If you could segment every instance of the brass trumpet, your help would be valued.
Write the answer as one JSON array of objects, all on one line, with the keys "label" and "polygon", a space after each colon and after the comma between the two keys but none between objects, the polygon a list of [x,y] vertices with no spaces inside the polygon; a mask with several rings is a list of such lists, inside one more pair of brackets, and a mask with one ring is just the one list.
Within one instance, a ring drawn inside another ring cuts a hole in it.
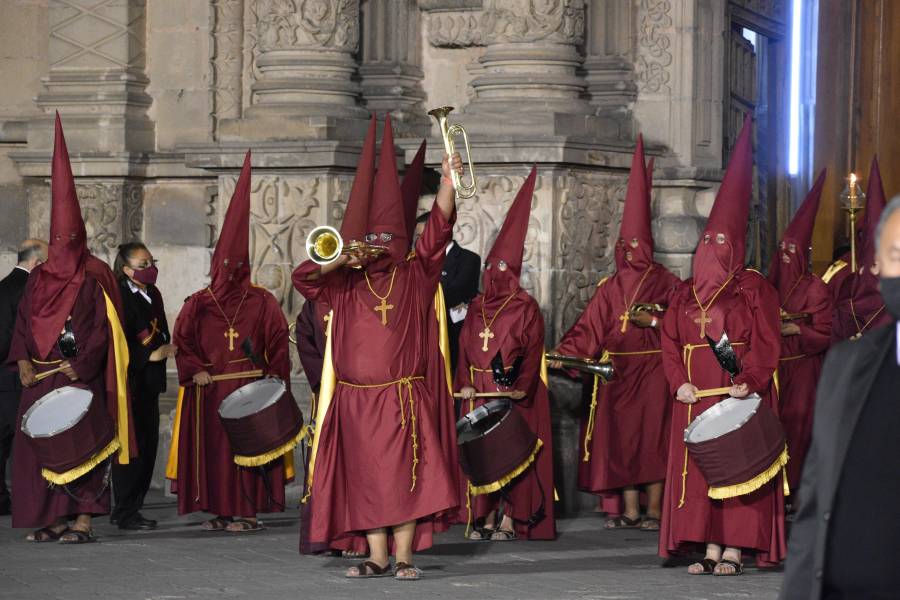
[{"label": "brass trumpet", "polygon": [[436,119],[440,127],[446,153],[451,157],[455,151],[455,145],[453,139],[456,135],[461,135],[464,143],[471,180],[471,184],[467,185],[463,184],[460,174],[455,171],[451,171],[451,178],[458,198],[472,198],[476,193],[476,182],[467,133],[461,125],[457,124],[448,125],[447,116],[455,107],[446,106],[430,110],[428,114]]},{"label": "brass trumpet", "polygon": [[646,303],[635,303],[630,307],[629,312],[631,314],[635,314],[641,312],[656,312],[661,313],[666,311],[666,306],[658,304]]},{"label": "brass trumpet", "polygon": [[605,382],[611,380],[614,376],[614,365],[610,362],[603,362],[591,359],[552,353],[548,353],[545,358],[549,361],[553,361],[561,363],[564,368],[572,368],[598,376]]},{"label": "brass trumpet", "polygon": [[782,322],[789,322],[798,320],[802,320],[810,317],[810,313],[788,313],[782,309],[780,312],[780,317]]},{"label": "brass trumpet", "polygon": [[375,245],[353,240],[345,244],[338,230],[330,226],[324,225],[314,228],[308,235],[306,242],[306,250],[310,260],[321,265],[326,265],[337,259],[340,255],[345,254],[362,258],[375,258],[387,252],[387,247]]}]

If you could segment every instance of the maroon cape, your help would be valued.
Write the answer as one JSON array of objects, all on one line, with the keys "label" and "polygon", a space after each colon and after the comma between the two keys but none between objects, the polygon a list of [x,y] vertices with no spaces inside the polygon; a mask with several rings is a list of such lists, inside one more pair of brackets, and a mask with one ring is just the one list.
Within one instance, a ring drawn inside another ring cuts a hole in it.
[{"label": "maroon cape", "polygon": [[334,310],[332,326],[332,357],[338,383],[320,432],[311,493],[312,524],[309,541],[344,548],[349,538],[362,537],[367,530],[418,520],[413,547],[416,551],[431,547],[436,515],[458,506],[456,446],[451,401],[445,381],[437,377],[426,377],[437,356],[434,350],[434,301],[452,225],[436,206],[416,247],[416,257],[368,276],[372,289],[388,299],[387,326],[375,309],[380,300],[371,292],[364,273],[343,268],[316,279],[307,279],[320,268],[309,260],[298,267],[293,276],[294,285],[303,296]]},{"label": "maroon cape", "polygon": [[665,479],[672,404],[662,367],[659,329],[641,328],[628,323],[623,334],[621,317],[627,312],[626,296],[636,302],[667,305],[680,280],[662,265],[656,264],[635,296],[635,284],[624,290],[620,275],[615,274],[601,283],[579,319],[556,347],[563,354],[594,358],[600,357],[604,350],[608,351],[615,370],[615,378],[606,385],[598,385],[596,414],[591,441],[587,440],[589,418],[582,419],[579,470],[579,487],[588,492],[597,493]]},{"label": "maroon cape", "polygon": [[[67,376],[59,372],[22,391],[13,446],[12,489],[12,527],[37,528],[47,526],[57,519],[82,514],[108,514],[110,505],[109,490],[104,482],[105,463],[67,486],[73,495],[68,495],[62,487],[51,487],[41,474],[41,465],[33,451],[28,438],[21,430],[22,416],[39,398],[55,389],[72,384]],[[95,401],[106,402],[106,375],[107,355],[110,344],[105,301],[101,287],[93,277],[87,275],[81,285],[71,311],[71,325],[78,348],[77,356],[68,360],[79,377],[79,384],[85,385],[93,392]],[[14,365],[18,360],[33,360],[37,373],[51,369],[64,359],[55,343],[48,356],[39,356],[32,332],[32,294],[35,277],[30,277],[18,309],[18,316],[7,361]]]},{"label": "maroon cape", "polygon": [[[501,492],[477,496],[472,499],[472,519],[482,519],[498,507],[501,497],[505,499],[505,512],[514,519],[517,537],[546,540],[556,538],[554,507],[553,453],[548,390],[541,377],[544,343],[544,323],[538,304],[525,290],[519,290],[507,306],[502,309],[490,327],[494,337],[488,340],[488,351],[482,351],[484,341],[479,335],[485,327],[481,309],[483,298],[481,294],[472,301],[461,331],[455,389],[470,385],[478,392],[493,392],[499,389],[493,378],[491,362],[499,351],[506,367],[511,367],[518,357],[523,357],[518,377],[511,388],[526,392],[525,398],[513,403],[513,409],[519,412],[543,444],[532,466],[514,480]],[[477,398],[462,408],[467,413],[490,400]],[[542,508],[544,517],[535,523],[528,523]],[[494,311],[488,311],[487,320],[493,319]],[[461,475],[464,486],[467,480]]]},{"label": "maroon cape", "polygon": [[787,466],[788,480],[793,494],[799,484],[802,466],[808,450],[812,428],[816,389],[825,354],[830,344],[832,312],[831,297],[827,287],[817,275],[806,273],[794,286],[778,291],[782,310],[788,313],[808,313],[810,317],[793,321],[801,330],[800,335],[781,337],[781,356],[779,364],[779,382],[780,416],[785,429],[790,459]]},{"label": "maroon cape", "polygon": [[[218,408],[226,396],[254,379],[244,378],[215,382],[203,387],[193,385],[192,378],[196,373],[207,370],[212,376],[261,368],[265,375],[274,375],[290,383],[287,323],[274,296],[261,288],[251,286],[235,318],[241,294],[229,296],[232,300],[221,305],[230,320],[234,317],[234,328],[239,335],[230,351],[227,335],[228,323],[208,290],[201,290],[187,299],[176,321],[173,342],[179,349],[176,361],[180,385],[185,388],[180,408],[177,444],[177,478],[172,481],[172,491],[178,495],[179,514],[202,511],[224,516],[252,516],[257,513],[284,510],[285,459],[274,461],[264,468],[270,484],[272,499],[267,492],[264,479],[258,470],[239,467],[233,462],[233,453],[218,414]],[[240,346],[247,337],[251,340],[253,350],[262,363],[254,367]]]},{"label": "maroon cape", "polygon": [[892,316],[887,311],[879,291],[878,278],[868,271],[868,267],[864,267],[863,274],[855,274],[844,284],[844,288],[847,292],[844,297],[835,303],[834,307],[831,339],[833,343],[857,337],[892,321]]},{"label": "maroon cape", "polygon": [[[687,381],[702,390],[730,385],[729,376],[719,365],[695,321],[701,314],[692,291],[693,280],[688,280],[675,294],[664,319],[662,339],[663,365],[674,403],[670,439],[670,447],[659,546],[660,555],[666,557],[689,550],[703,551],[707,542],[755,550],[757,564],[768,567],[777,564],[785,557],[783,480],[780,475],[753,493],[721,501],[708,498],[708,484],[692,459],[687,455],[682,433],[694,417],[724,398],[720,396],[700,399],[692,406],[674,400],[675,391]],[[745,383],[778,414],[778,398],[773,376],[777,368],[780,345],[780,322],[777,294],[769,282],[755,271],[742,270],[730,281],[709,308],[707,335],[717,340],[726,331],[741,362],[742,371],[735,379],[735,384]]]}]

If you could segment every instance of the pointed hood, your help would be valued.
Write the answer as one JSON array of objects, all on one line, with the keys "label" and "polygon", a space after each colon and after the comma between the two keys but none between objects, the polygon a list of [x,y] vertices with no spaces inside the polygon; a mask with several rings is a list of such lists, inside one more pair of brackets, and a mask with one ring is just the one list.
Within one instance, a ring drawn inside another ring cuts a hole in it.
[{"label": "pointed hood", "polygon": [[376,261],[368,266],[369,270],[381,270],[391,264],[405,260],[411,243],[407,236],[407,228],[404,204],[401,195],[400,183],[396,163],[395,149],[390,115],[386,115],[373,191],[369,211],[367,230],[370,233],[389,233],[393,235],[392,241],[386,244],[379,240],[375,244],[386,245],[389,249],[389,257]]},{"label": "pointed hood", "polygon": [[629,271],[643,273],[653,262],[653,242],[652,235],[649,184],[649,176],[646,171],[642,136],[639,135],[637,145],[632,160],[618,242],[615,251],[616,270],[627,277]]},{"label": "pointed hood", "polygon": [[746,236],[752,190],[753,163],[752,150],[752,121],[748,113],[735,144],[727,169],[693,259],[693,272],[694,286],[698,299],[704,303],[708,302],[716,292],[731,276],[744,267]]},{"label": "pointed hood", "polygon": [[[536,179],[536,167],[533,167],[517,194],[506,215],[502,226],[485,261],[491,267],[485,269],[483,277],[483,287],[486,304],[496,299],[501,301],[519,287],[524,251],[524,246],[528,228]],[[497,265],[501,260],[507,264],[507,271],[501,271]]]},{"label": "pointed hood", "polygon": [[405,171],[401,186],[401,193],[403,200],[408,241],[412,239],[415,228],[416,215],[423,182],[426,146],[427,141],[423,139],[419,148],[412,162]]},{"label": "pointed hood", "polygon": [[875,264],[876,248],[875,232],[882,213],[886,205],[886,199],[880,173],[879,165],[876,154],[872,160],[866,192],[866,208],[860,231],[860,242],[858,252],[858,265],[867,271]]},{"label": "pointed hood", "polygon": [[210,274],[211,278],[210,288],[219,302],[223,304],[234,297],[241,297],[250,284],[249,236],[250,220],[251,152],[248,150],[222,225],[213,255]]},{"label": "pointed hood", "polygon": [[32,293],[31,314],[32,334],[37,348],[38,358],[45,359],[56,342],[73,307],[78,293],[85,278],[85,262],[89,254],[86,239],[86,231],[80,208],[60,118],[57,112],[55,123],[55,136],[51,172],[51,208],[50,237],[47,263],[35,270],[36,278]]},{"label": "pointed hood", "polygon": [[810,249],[815,222],[826,177],[826,170],[823,169],[798,210],[783,234],[779,248],[773,257],[769,271],[769,281],[781,292],[783,302],[799,278],[809,272]]},{"label": "pointed hood", "polygon": [[347,204],[340,229],[340,233],[345,243],[353,240],[362,241],[367,233],[367,228],[369,205],[372,194],[375,172],[375,156],[376,122],[374,113],[371,118],[369,126],[358,163],[356,173]]}]

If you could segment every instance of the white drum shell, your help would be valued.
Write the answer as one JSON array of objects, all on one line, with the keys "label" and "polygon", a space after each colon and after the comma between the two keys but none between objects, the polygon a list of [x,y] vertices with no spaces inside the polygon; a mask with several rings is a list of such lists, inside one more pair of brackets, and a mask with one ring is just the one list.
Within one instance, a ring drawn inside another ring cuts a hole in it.
[{"label": "white drum shell", "polygon": [[743,399],[730,397],[712,406],[696,417],[684,431],[684,443],[700,443],[721,437],[728,433],[739,429],[749,421],[756,413],[762,400],[758,394],[752,394]]}]

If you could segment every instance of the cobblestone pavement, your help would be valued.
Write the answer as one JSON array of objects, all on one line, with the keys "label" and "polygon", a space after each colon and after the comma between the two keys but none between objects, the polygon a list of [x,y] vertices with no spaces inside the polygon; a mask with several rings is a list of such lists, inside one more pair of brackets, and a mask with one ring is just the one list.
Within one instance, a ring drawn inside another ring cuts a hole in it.
[{"label": "cobblestone pavement", "polygon": [[265,517],[266,531],[244,535],[200,532],[203,515],[177,517],[174,502],[155,493],[144,515],[160,520],[160,528],[152,532],[122,532],[109,525],[106,517],[97,519],[95,530],[101,541],[88,545],[30,544],[22,541],[25,531],[11,529],[9,517],[0,517],[0,599],[40,599],[179,600],[240,598],[254,600],[316,598],[364,600],[374,598],[544,599],[621,600],[629,599],[714,600],[737,598],[763,600],[776,598],[782,573],[746,568],[744,577],[724,578],[689,576],[684,565],[664,569],[656,553],[656,535],[638,531],[604,531],[599,516],[589,515],[559,521],[560,537],[555,542],[466,542],[460,526],[439,537],[434,548],[416,558],[426,577],[418,582],[401,582],[390,579],[355,581],[343,579],[343,572],[352,562],[340,558],[302,557],[297,554],[298,530],[296,511]]}]

